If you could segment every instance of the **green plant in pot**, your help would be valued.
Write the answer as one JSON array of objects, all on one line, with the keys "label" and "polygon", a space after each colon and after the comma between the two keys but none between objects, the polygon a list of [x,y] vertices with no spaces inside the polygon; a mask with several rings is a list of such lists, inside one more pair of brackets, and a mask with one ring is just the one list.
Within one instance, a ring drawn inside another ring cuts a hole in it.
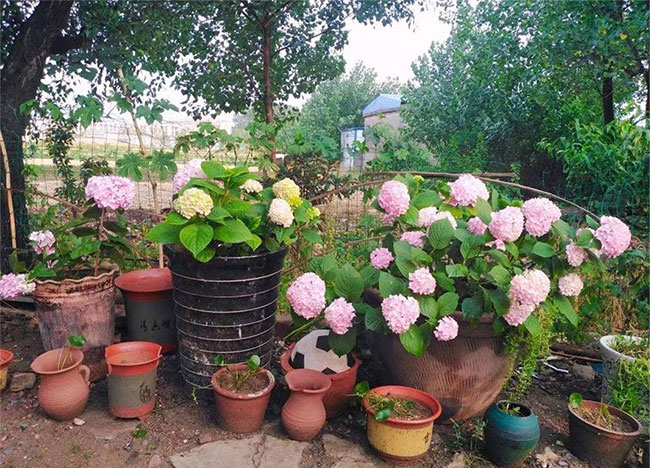
[{"label": "green plant in pot", "polygon": [[[163,223],[153,226],[146,239],[165,244],[170,263],[182,369],[188,393],[197,393],[199,397],[206,398],[214,368],[211,364],[218,355],[230,362],[240,362],[244,353],[256,353],[262,358],[262,367],[267,365],[271,356],[276,306],[285,256],[290,245],[296,245],[301,238],[309,242],[323,242],[316,227],[320,212],[301,196],[301,189],[291,180],[286,178],[264,187],[258,175],[245,166],[227,168],[214,161],[194,160],[179,169],[173,181],[174,188],[179,191],[174,195],[173,208]],[[303,244],[301,250],[309,252],[311,246]]]},{"label": "green plant in pot", "polygon": [[[364,329],[373,354],[382,362],[387,380],[422,389],[438,397],[443,407],[442,420],[462,421],[484,411],[496,398],[518,357],[523,364],[518,390],[523,390],[529,383],[539,355],[547,351],[554,321],[580,326],[574,303],[583,286],[581,274],[606,269],[605,260],[618,256],[628,247],[631,237],[629,229],[617,218],[602,216],[599,222],[587,216],[585,226],[577,228],[562,221],[560,208],[548,199],[513,200],[470,175],[463,175],[450,183],[406,175],[384,183],[373,205],[385,225],[375,230],[384,235],[381,246],[370,254],[369,263],[358,271],[349,264],[338,265],[334,258],[326,257],[312,262],[312,271],[298,278],[288,289],[287,297],[297,318],[298,330],[304,330],[323,321],[331,328],[330,343],[337,353],[347,353],[354,347],[358,331]],[[479,388],[476,381],[485,382]]]}]

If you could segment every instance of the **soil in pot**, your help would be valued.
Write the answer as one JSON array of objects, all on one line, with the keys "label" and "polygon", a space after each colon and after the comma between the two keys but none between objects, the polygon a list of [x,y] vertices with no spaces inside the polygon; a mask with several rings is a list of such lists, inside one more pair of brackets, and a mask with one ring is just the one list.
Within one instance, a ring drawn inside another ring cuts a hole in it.
[{"label": "soil in pot", "polygon": [[626,433],[634,431],[634,427],[630,421],[624,419],[618,415],[609,411],[608,406],[604,405],[601,405],[597,408],[591,408],[583,405],[576,409],[576,411],[581,418],[598,427],[611,431]]},{"label": "soil in pot", "polygon": [[371,391],[366,397],[368,404],[374,408],[376,413],[383,409],[390,408],[391,412],[390,417],[397,420],[408,421],[413,421],[425,419],[431,417],[433,413],[431,409],[414,399],[405,398],[388,393],[384,396],[379,395]]},{"label": "soil in pot", "polygon": [[237,388],[234,376],[228,372],[221,375],[217,382],[219,387],[238,394],[255,394],[260,392],[266,388],[269,384],[269,377],[264,373],[260,372],[248,378],[239,388]]}]

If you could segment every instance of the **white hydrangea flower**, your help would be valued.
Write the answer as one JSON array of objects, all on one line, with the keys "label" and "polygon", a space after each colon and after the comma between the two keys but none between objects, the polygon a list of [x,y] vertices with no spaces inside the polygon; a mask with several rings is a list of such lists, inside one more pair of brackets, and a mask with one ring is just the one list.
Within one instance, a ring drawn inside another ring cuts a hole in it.
[{"label": "white hydrangea flower", "polygon": [[213,202],[210,196],[202,190],[198,188],[190,188],[183,192],[176,200],[174,204],[175,210],[188,219],[197,214],[204,216],[209,215],[213,207]]},{"label": "white hydrangea flower", "polygon": [[302,199],[300,197],[300,188],[294,181],[289,178],[285,178],[278,182],[273,185],[273,191],[275,196],[288,202],[290,206],[294,208],[298,207],[302,203]]},{"label": "white hydrangea flower", "polygon": [[280,198],[276,198],[271,201],[268,215],[270,220],[275,223],[286,228],[290,227],[294,220],[294,216],[290,206],[288,202]]},{"label": "white hydrangea flower", "polygon": [[263,186],[262,185],[259,181],[252,179],[247,179],[241,186],[242,190],[243,190],[248,193],[258,193],[263,190]]}]

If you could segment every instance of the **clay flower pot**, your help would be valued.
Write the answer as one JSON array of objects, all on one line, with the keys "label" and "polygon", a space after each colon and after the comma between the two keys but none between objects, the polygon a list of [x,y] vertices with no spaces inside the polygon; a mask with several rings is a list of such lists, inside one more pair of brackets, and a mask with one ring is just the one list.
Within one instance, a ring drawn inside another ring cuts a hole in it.
[{"label": "clay flower pot", "polygon": [[0,390],[4,390],[6,387],[8,379],[8,368],[9,364],[13,359],[14,356],[12,352],[8,351],[9,350],[0,349]]},{"label": "clay flower pot", "polygon": [[217,416],[222,426],[228,431],[240,433],[248,433],[257,431],[261,428],[272,390],[275,384],[275,379],[272,373],[266,369],[259,367],[258,371],[263,373],[268,381],[268,385],[260,391],[253,393],[239,393],[225,389],[219,385],[220,379],[229,370],[245,370],[249,367],[245,363],[222,368],[213,374],[211,381],[215,397]]},{"label": "clay flower pot", "polygon": [[[602,428],[582,418],[574,408],[569,405],[569,448],[577,457],[595,467],[608,468],[617,468],[621,466],[635,442],[642,432],[642,426],[635,418],[620,409],[607,405],[610,413],[614,416],[628,422],[632,429],[628,432],[620,432]],[[592,410],[598,410],[604,403],[584,400],[582,405]]]},{"label": "clay flower pot", "polygon": [[64,357],[70,351],[70,358],[66,359],[64,368],[60,370],[57,368],[62,349],[56,349],[43,353],[32,362],[31,367],[33,371],[41,376],[38,392],[38,399],[40,406],[47,415],[54,419],[62,421],[70,420],[82,414],[85,408],[89,394],[89,383],[90,369],[86,366],[81,364],[84,358],[83,352],[78,349],[63,349]]},{"label": "clay flower pot", "polygon": [[162,347],[158,344],[147,342],[125,342],[106,347],[105,356],[108,369],[108,375],[107,379],[108,391],[109,411],[118,418],[143,418],[154,410],[157,372],[158,363],[161,358]]},{"label": "clay flower pot", "polygon": [[166,353],[175,350],[177,346],[176,328],[172,292],[172,278],[171,271],[167,268],[150,268],[148,269],[136,270],[123,274],[116,278],[115,284],[122,292],[125,305],[127,329],[129,337],[132,341],[150,342],[162,345],[162,352]]},{"label": "clay flower pot", "polygon": [[[492,405],[487,411],[484,418],[486,424],[484,432],[486,449],[490,459],[497,465],[505,467],[514,467],[519,466],[536,446],[540,437],[540,430],[537,418],[530,408],[520,403],[501,401]],[[514,415],[503,410],[508,402],[511,407],[518,407],[518,412]]]},{"label": "clay flower pot", "polygon": [[[353,355],[354,363],[348,370],[335,374],[327,374],[331,381],[331,386],[323,397],[323,401],[328,419],[339,415],[345,411],[349,400],[354,392],[358,369],[362,362],[357,355]],[[281,366],[285,374],[291,371],[295,370],[290,363],[290,359],[295,343],[294,343],[283,353],[280,359]]]},{"label": "clay flower pot", "polygon": [[394,464],[409,464],[425,455],[429,449],[432,437],[434,421],[440,416],[442,409],[437,399],[421,391],[409,387],[399,386],[381,386],[371,391],[383,396],[390,395],[415,401],[427,407],[431,411],[432,415],[426,418],[417,420],[404,420],[391,417],[384,421],[380,422],[375,419],[375,411],[364,398],[362,402],[368,414],[367,421],[367,435],[369,443],[381,457]]},{"label": "clay flower pot", "polygon": [[323,398],[326,392],[331,388],[332,382],[328,376],[318,371],[307,369],[298,369],[288,372],[285,378],[291,394],[288,400],[282,408],[282,420],[285,430],[292,439],[300,441],[309,441],[318,435],[326,420],[326,412],[323,403]]}]

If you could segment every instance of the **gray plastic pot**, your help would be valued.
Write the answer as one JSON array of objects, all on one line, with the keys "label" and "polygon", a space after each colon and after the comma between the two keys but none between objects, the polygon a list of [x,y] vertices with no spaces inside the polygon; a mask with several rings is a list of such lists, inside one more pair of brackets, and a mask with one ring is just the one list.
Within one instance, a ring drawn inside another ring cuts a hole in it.
[{"label": "gray plastic pot", "polygon": [[[603,375],[601,391],[601,397],[603,402],[609,402],[611,398],[611,386],[616,378],[617,370],[617,360],[622,359],[631,362],[635,361],[635,358],[623,354],[617,351],[612,348],[616,340],[617,335],[607,335],[600,338],[599,345],[603,361]],[[623,339],[634,342],[642,341],[640,337],[622,335]]]}]

